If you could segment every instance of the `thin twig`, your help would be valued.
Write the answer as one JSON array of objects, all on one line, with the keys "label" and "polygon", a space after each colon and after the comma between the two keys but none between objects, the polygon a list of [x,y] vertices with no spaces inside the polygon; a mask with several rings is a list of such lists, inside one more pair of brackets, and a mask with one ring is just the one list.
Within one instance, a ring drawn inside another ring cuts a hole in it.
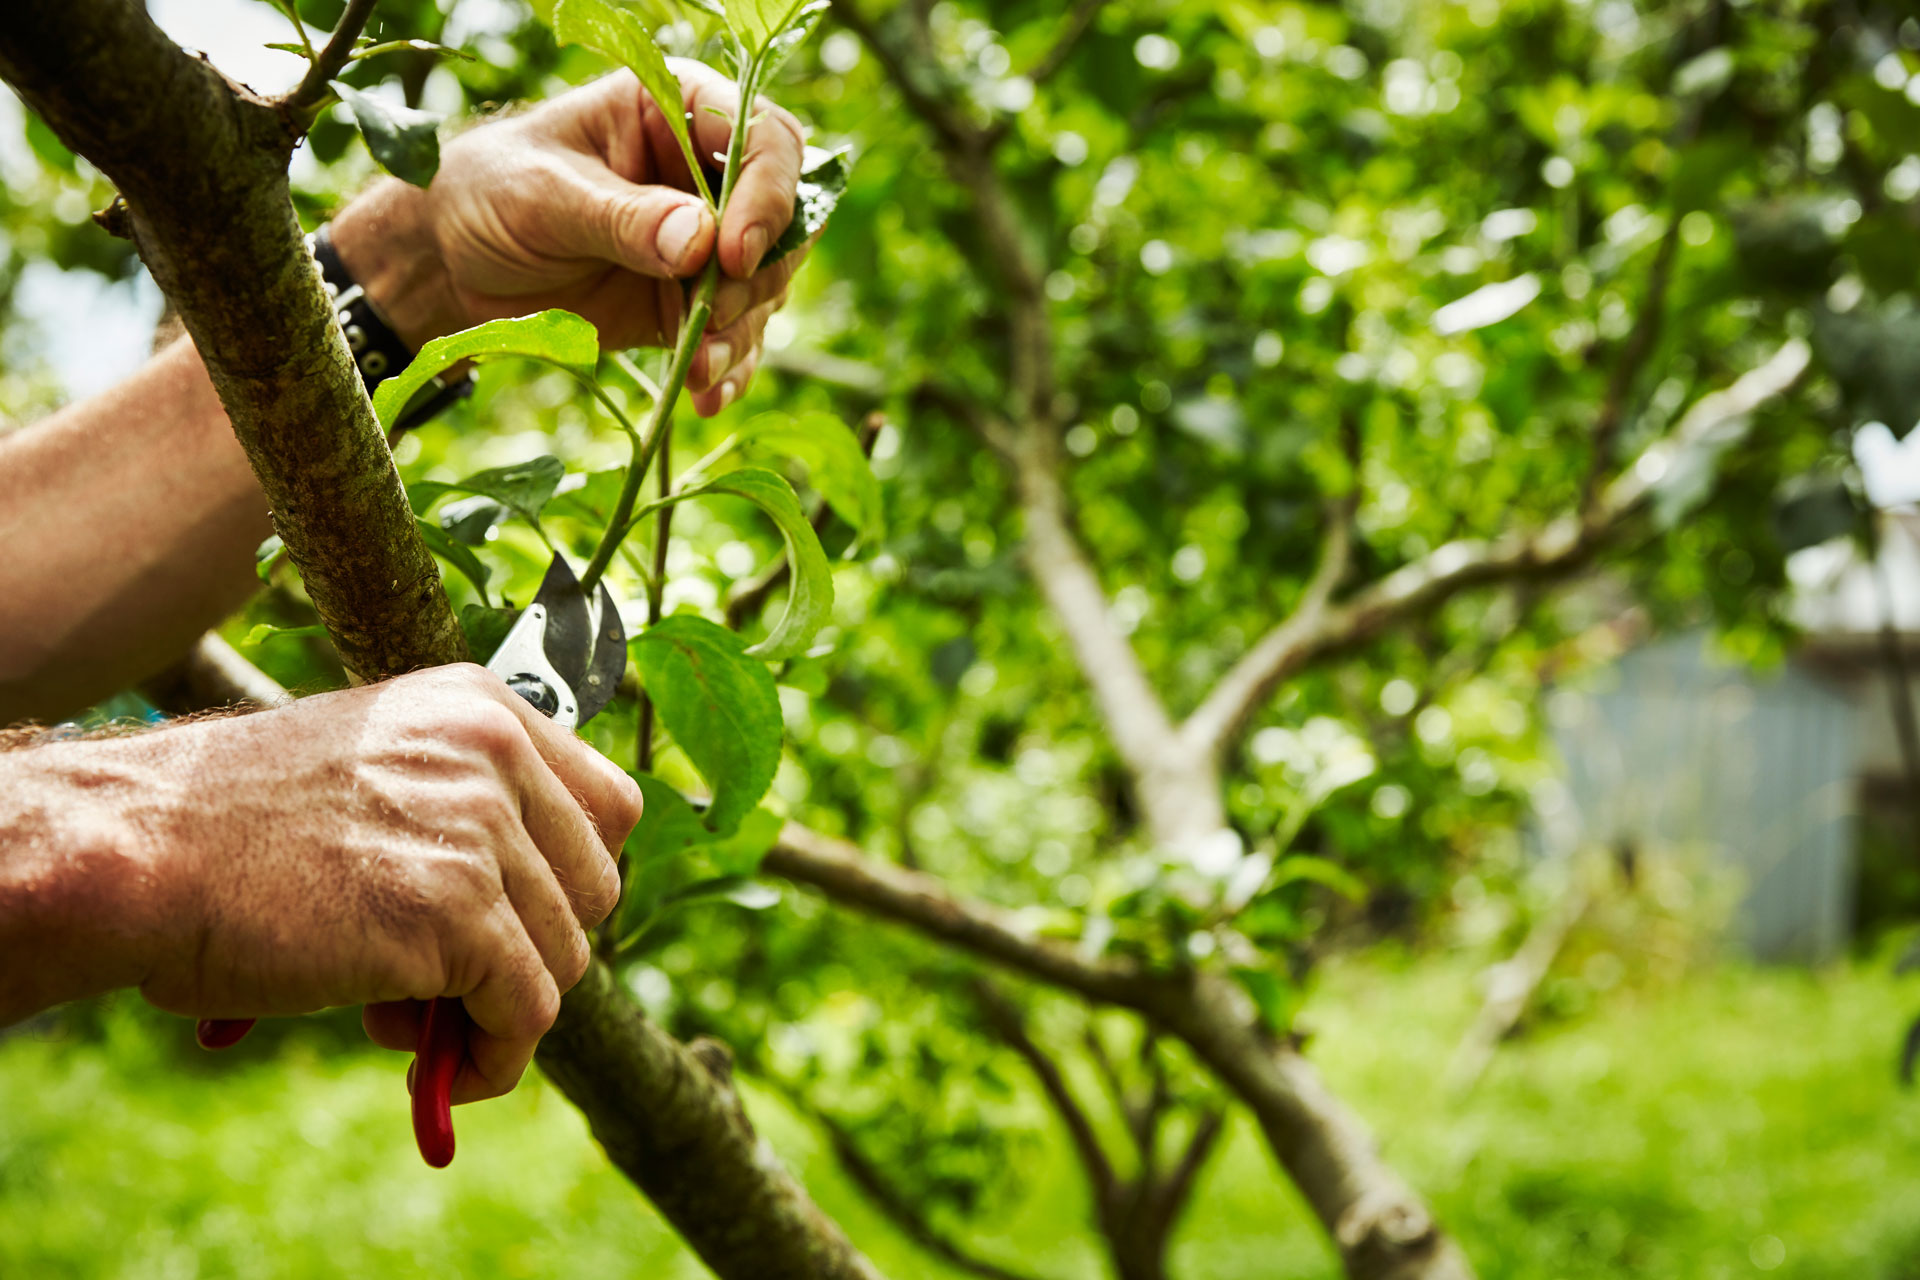
[{"label": "thin twig", "polygon": [[[1037,88],[1045,85],[1063,68],[1108,0],[1081,0],[1066,19],[1054,43],[1024,75]],[[983,140],[989,149],[1004,139],[1012,127],[1014,116],[1006,115],[997,120],[984,133]]]},{"label": "thin twig", "polygon": [[331,95],[329,84],[349,62],[360,34],[370,18],[378,0],[349,0],[347,7],[328,42],[313,60],[299,84],[283,98],[282,106],[289,111],[303,117]]},{"label": "thin twig", "polygon": [[1027,1063],[1065,1126],[1094,1189],[1098,1203],[1110,1204],[1119,1189],[1119,1179],[1086,1113],[1073,1094],[1058,1065],[1031,1039],[1018,1006],[994,985],[982,978],[974,984],[974,993],[990,1031]]},{"label": "thin twig", "polygon": [[1224,1128],[1225,1112],[1216,1106],[1205,1111],[1197,1122],[1195,1129],[1170,1175],[1153,1190],[1154,1211],[1161,1223],[1170,1226],[1177,1217],[1189,1197],[1198,1174],[1215,1148]]},{"label": "thin twig", "polygon": [[1614,364],[1602,405],[1592,432],[1592,454],[1581,497],[1581,509],[1589,508],[1598,496],[1610,470],[1614,447],[1628,416],[1630,398],[1663,328],[1668,293],[1679,244],[1679,219],[1671,219],[1659,243],[1640,310]]},{"label": "thin twig", "polygon": [[927,1210],[904,1195],[897,1180],[861,1147],[851,1129],[790,1086],[775,1082],[782,1095],[827,1135],[830,1146],[842,1170],[876,1208],[917,1245],[963,1272],[989,1280],[1035,1280],[1030,1274],[1015,1271],[977,1255],[935,1226]]}]

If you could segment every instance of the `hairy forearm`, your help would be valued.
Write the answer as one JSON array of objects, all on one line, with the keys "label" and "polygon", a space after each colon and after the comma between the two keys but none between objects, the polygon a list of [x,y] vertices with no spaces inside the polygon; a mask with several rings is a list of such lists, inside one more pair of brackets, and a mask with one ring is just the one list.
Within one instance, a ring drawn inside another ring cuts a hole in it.
[{"label": "hairy forearm", "polygon": [[181,914],[170,905],[141,828],[140,814],[155,803],[155,777],[133,742],[69,742],[0,753],[0,1026],[63,1002],[142,982],[163,922]]},{"label": "hairy forearm", "polygon": [[[11,549],[0,568],[0,724],[57,719],[156,673],[188,650],[195,638],[237,608],[257,585],[251,570],[254,551],[271,530],[265,501],[191,342],[173,343],[125,383],[0,439],[0,544]],[[458,323],[424,220],[417,190],[384,182],[345,210],[336,224],[335,244],[377,304],[415,346]]]},{"label": "hairy forearm", "polygon": [[252,551],[270,530],[264,501],[192,345],[183,339],[163,351],[127,382],[0,439],[0,544],[10,549],[0,564],[0,597],[7,605],[0,627],[0,724],[59,717],[152,674],[185,651],[194,638],[238,606],[253,586]]}]

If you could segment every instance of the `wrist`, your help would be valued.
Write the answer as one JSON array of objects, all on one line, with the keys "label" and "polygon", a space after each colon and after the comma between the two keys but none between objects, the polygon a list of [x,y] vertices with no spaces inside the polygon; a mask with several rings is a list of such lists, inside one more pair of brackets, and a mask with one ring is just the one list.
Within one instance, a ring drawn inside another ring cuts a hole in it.
[{"label": "wrist", "polygon": [[0,755],[0,1024],[67,1001],[138,984],[196,929],[190,874],[156,837],[153,816],[166,801],[167,784],[154,765],[146,734],[128,738],[55,743]]},{"label": "wrist", "polygon": [[331,238],[343,265],[364,290],[382,319],[416,352],[428,340],[466,327],[466,314],[456,298],[433,231],[428,193],[398,180],[384,179],[350,204],[331,222]]}]

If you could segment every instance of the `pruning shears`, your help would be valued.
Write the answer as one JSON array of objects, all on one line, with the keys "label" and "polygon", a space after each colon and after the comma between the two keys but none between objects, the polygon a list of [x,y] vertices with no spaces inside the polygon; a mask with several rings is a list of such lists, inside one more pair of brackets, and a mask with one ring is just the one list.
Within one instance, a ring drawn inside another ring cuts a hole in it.
[{"label": "pruning shears", "polygon": [[[485,665],[535,709],[564,728],[576,729],[610,703],[626,667],[626,637],[618,610],[603,580],[590,597],[563,556],[556,552],[537,591]],[[411,1108],[414,1133],[423,1159],[434,1168],[446,1167],[453,1158],[455,1143],[451,1117],[451,1090],[465,1056],[470,1021],[459,999],[443,997],[431,1000],[423,1017],[416,1046]],[[251,1019],[207,1019],[199,1022],[196,1037],[205,1048],[220,1049],[236,1043],[254,1025]]]}]

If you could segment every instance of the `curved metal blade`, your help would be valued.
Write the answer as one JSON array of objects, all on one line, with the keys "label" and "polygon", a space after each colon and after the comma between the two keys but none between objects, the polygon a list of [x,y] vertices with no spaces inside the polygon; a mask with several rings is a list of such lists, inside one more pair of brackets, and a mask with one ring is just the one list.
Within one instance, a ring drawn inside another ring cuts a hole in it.
[{"label": "curved metal blade", "polygon": [[582,724],[611,701],[623,675],[627,658],[626,639],[618,608],[603,579],[599,585],[592,612],[597,624],[594,647],[582,682],[575,686],[579,708],[579,719]]},{"label": "curved metal blade", "polygon": [[533,603],[544,605],[549,614],[543,644],[548,659],[576,696],[579,723],[583,724],[611,701],[626,665],[625,635],[617,607],[603,580],[590,600],[563,555],[556,553]]},{"label": "curved metal blade", "polygon": [[556,553],[532,602],[545,607],[549,619],[541,640],[548,660],[570,687],[577,690],[584,676],[592,650],[593,628],[586,598],[573,571],[563,555]]}]

